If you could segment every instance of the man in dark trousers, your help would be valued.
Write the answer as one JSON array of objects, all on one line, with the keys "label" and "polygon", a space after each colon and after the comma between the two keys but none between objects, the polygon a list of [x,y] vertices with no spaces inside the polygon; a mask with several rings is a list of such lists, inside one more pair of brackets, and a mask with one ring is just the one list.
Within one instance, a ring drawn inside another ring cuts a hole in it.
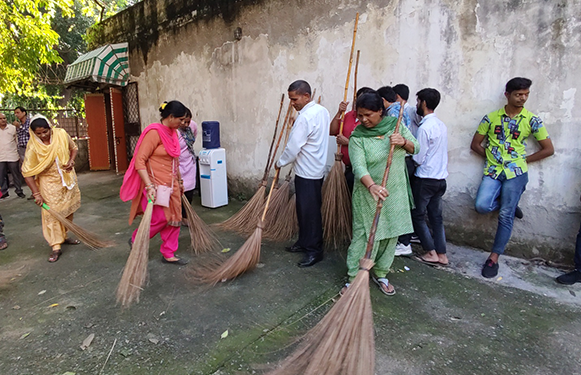
[{"label": "man in dark trousers", "polygon": [[306,81],[297,80],[288,87],[288,95],[292,105],[299,114],[293,125],[286,147],[276,165],[276,170],[294,162],[296,201],[296,207],[299,229],[299,238],[293,246],[286,248],[291,252],[303,252],[305,257],[298,263],[298,267],[310,267],[323,259],[323,245],[321,209],[322,199],[321,192],[327,157],[329,135],[330,117],[329,112],[322,106],[312,101],[310,85]]}]

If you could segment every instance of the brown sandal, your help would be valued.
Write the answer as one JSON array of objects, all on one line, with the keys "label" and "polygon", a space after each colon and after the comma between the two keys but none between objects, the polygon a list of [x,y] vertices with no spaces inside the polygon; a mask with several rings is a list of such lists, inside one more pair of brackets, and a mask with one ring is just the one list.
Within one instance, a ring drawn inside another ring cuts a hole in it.
[{"label": "brown sandal", "polygon": [[52,263],[57,261],[62,253],[62,251],[60,250],[53,250],[51,253],[49,259],[48,257],[48,262],[50,262]]}]

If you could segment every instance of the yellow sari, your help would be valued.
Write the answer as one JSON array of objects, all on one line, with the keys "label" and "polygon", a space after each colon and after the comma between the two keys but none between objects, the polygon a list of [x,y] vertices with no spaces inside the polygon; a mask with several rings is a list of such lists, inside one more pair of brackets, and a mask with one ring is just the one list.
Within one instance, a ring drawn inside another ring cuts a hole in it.
[{"label": "yellow sari", "polygon": [[[72,215],[80,206],[80,192],[75,171],[66,172],[61,168],[70,160],[70,151],[78,148],[64,129],[52,128],[51,142],[46,146],[39,137],[30,129],[30,139],[28,143],[22,168],[23,177],[35,177],[36,183],[44,200],[49,207],[68,217]],[[42,209],[42,223],[43,235],[53,250],[59,249],[66,238],[66,229],[46,211]]]}]

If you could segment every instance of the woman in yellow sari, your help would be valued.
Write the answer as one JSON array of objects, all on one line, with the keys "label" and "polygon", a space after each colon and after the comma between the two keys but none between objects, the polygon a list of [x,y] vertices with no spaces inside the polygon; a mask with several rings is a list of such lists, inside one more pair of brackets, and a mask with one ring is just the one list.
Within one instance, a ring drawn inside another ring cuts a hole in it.
[{"label": "woman in yellow sari", "polygon": [[[62,214],[72,221],[74,212],[80,207],[80,192],[74,167],[75,159],[79,149],[64,129],[50,127],[48,120],[44,117],[38,115],[32,118],[30,125],[30,139],[28,143],[22,168],[22,173],[28,186],[31,190],[36,204],[40,206],[45,203],[51,208]],[[46,211],[41,210],[43,235],[51,248],[49,262],[56,262],[61,254],[61,244],[78,244],[80,241],[67,238],[66,229]]]}]

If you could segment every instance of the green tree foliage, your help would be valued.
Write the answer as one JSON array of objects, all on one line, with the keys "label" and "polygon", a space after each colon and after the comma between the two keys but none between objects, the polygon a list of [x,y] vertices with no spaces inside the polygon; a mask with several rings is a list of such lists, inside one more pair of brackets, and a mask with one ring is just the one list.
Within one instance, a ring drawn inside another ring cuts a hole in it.
[{"label": "green tree foliage", "polygon": [[0,93],[19,93],[23,94],[30,93],[37,73],[42,65],[62,62],[62,58],[54,47],[58,45],[59,35],[52,27],[52,20],[59,9],[66,18],[72,16],[72,0],[0,0],[0,21],[2,25],[0,29]]},{"label": "green tree foliage", "polygon": [[115,0],[111,1],[87,0],[0,0],[0,19],[2,23],[0,30],[0,98],[3,107],[11,108],[20,105],[30,108],[45,108],[54,109],[65,106],[83,111],[83,92],[75,89],[66,90],[63,84],[67,66],[76,60],[79,56],[87,51],[87,30],[98,22],[101,15],[110,16],[136,2],[132,0]]}]

